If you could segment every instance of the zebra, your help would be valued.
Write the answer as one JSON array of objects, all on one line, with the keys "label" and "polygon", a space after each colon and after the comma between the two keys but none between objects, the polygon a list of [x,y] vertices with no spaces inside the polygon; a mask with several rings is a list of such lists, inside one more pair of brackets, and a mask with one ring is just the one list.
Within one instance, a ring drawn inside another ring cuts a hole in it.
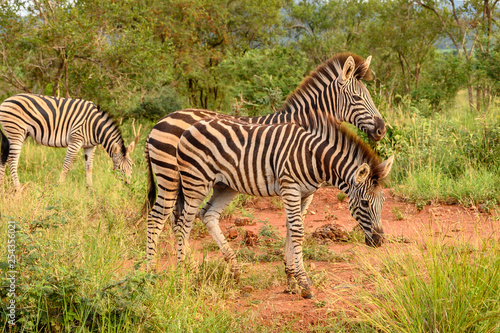
[{"label": "zebra", "polygon": [[93,159],[96,145],[101,144],[112,159],[114,170],[119,170],[124,174],[126,184],[130,183],[133,162],[130,155],[138,141],[140,134],[140,126],[137,133],[133,125],[135,140],[129,146],[125,146],[120,130],[110,115],[100,109],[92,102],[80,99],[61,98],[24,93],[9,97],[0,104],[0,124],[3,129],[1,136],[2,140],[0,162],[0,184],[2,184],[6,165],[8,162],[15,190],[21,187],[19,180],[17,170],[21,149],[26,137],[30,136],[39,144],[52,147],[67,147],[67,151],[59,181],[63,183],[80,148],[84,148],[87,186],[92,187],[92,175]]},{"label": "zebra", "polygon": [[215,117],[201,120],[183,132],[178,145],[177,155],[180,178],[180,192],[177,204],[181,210],[181,216],[173,226],[176,239],[178,263],[184,261],[188,248],[186,244],[198,209],[213,188],[213,194],[200,212],[200,217],[231,267],[232,274],[238,279],[240,271],[235,254],[224,237],[218,223],[222,212],[239,192],[256,196],[281,196],[286,213],[287,236],[285,243],[285,269],[289,290],[294,290],[296,281],[304,298],[312,298],[311,283],[303,266],[302,245],[304,235],[303,214],[313,193],[325,182],[335,186],[348,195],[351,214],[364,231],[366,244],[375,247],[382,245],[383,233],[381,214],[384,198],[381,182],[389,173],[392,167],[394,156],[382,162],[369,146],[344,126],[337,125],[305,128],[295,123],[266,124],[251,124],[224,118]]},{"label": "zebra", "polygon": [[[386,132],[385,124],[375,106],[368,90],[360,80],[371,80],[372,76],[369,68],[371,61],[371,55],[365,60],[356,54],[348,53],[342,53],[334,56],[319,66],[304,79],[300,85],[288,98],[280,111],[262,117],[238,117],[238,119],[251,123],[262,123],[266,124],[290,122],[295,122],[304,126],[308,124],[308,112],[331,114],[339,121],[345,121],[353,124],[365,132],[372,140],[377,141],[382,139]],[[147,248],[148,268],[154,262],[159,235],[171,213],[174,221],[177,217],[179,212],[174,210],[178,191],[179,174],[177,169],[176,150],[180,136],[187,128],[196,122],[204,118],[222,115],[212,111],[193,109],[185,109],[170,114],[164,117],[153,127],[146,140],[145,152],[148,168],[148,199],[143,210],[148,211],[147,224]],[[155,179],[158,187],[157,191]]]}]

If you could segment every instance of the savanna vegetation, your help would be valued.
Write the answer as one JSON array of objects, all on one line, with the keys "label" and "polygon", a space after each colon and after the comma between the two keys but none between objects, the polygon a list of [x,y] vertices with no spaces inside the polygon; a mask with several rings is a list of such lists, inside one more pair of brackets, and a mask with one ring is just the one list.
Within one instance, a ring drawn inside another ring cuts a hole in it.
[{"label": "savanna vegetation", "polygon": [[[278,110],[290,92],[294,90],[310,70],[337,52],[353,52],[364,57],[371,55],[375,80],[366,83],[388,127],[386,137],[372,147],[384,158],[394,154],[396,159],[388,185],[392,193],[421,209],[430,204],[458,204],[494,214],[497,231],[500,196],[500,59],[499,4],[498,0],[430,1],[391,0],[387,1],[191,0],[77,1],[13,0],[0,2],[0,101],[21,91],[92,100],[120,120],[126,143],[132,138],[130,122],[134,118],[150,129],[161,116],[185,107],[207,108],[229,114],[258,115]],[[241,292],[222,263],[205,259],[197,271],[182,269],[146,273],[141,269],[145,255],[145,226],[141,209],[146,197],[146,167],[141,146],[133,152],[134,168],[132,183],[127,187],[111,169],[110,159],[102,149],[97,150],[94,165],[94,189],[85,188],[83,157],[77,160],[64,185],[56,184],[66,151],[38,146],[29,139],[21,154],[19,173],[25,189],[14,194],[8,174],[0,189],[0,239],[8,240],[9,221],[16,227],[16,327],[8,325],[9,284],[8,246],[0,247],[2,275],[0,328],[8,332],[188,332],[267,332],[270,328],[256,319],[253,312],[235,313],[226,303]],[[498,332],[500,319],[500,242],[489,239],[473,246],[465,242],[451,246],[427,239],[414,256],[381,257],[381,267],[365,262],[363,268],[371,272],[371,280],[380,286],[379,294],[359,294],[361,301],[371,305],[373,310],[334,318],[313,329],[320,331],[371,332]],[[263,271],[253,264],[245,272],[242,283],[258,290],[286,281],[282,267]],[[274,249],[283,247],[283,241],[264,224],[261,236],[271,239],[261,258],[242,248],[238,259],[250,262],[282,260]],[[305,251],[312,260],[342,260],[317,243],[309,243]],[[174,258],[171,233],[164,232],[161,256]],[[235,210],[245,213],[245,197],[229,208],[227,216]]]}]

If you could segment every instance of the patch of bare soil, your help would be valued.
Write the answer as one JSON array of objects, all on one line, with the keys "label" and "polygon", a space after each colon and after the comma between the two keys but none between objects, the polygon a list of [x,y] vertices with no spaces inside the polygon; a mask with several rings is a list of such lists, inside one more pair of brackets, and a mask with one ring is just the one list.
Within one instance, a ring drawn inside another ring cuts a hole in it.
[{"label": "patch of bare soil", "polygon": [[[419,212],[414,205],[403,202],[391,194],[390,188],[385,190],[386,198],[383,208],[382,217],[386,240],[382,247],[375,249],[367,247],[363,242],[347,242],[347,234],[357,225],[348,210],[348,201],[339,190],[331,187],[323,187],[316,193],[305,218],[306,237],[314,236],[321,242],[327,244],[328,248],[349,260],[337,262],[316,261],[306,260],[305,263],[311,277],[315,283],[315,297],[311,299],[303,299],[298,295],[285,293],[285,284],[276,285],[260,290],[242,290],[241,297],[227,302],[237,311],[251,311],[257,319],[274,327],[273,331],[280,331],[286,327],[299,331],[311,331],[315,325],[326,325],[325,320],[337,314],[349,315],[349,311],[360,299],[356,297],[361,289],[369,290],[374,288],[368,279],[364,279],[364,262],[376,263],[382,253],[392,254],[407,251],[416,251],[418,244],[429,237],[451,244],[460,240],[477,245],[482,239],[492,237],[499,238],[499,225],[498,216],[483,213],[475,207],[466,208],[453,205],[436,205],[426,206]],[[223,230],[239,229],[238,236],[234,238],[233,248],[242,247],[240,238],[244,238],[247,246],[256,246],[263,226],[271,226],[282,238],[286,235],[284,210],[276,199],[266,198],[255,198],[245,207],[251,217],[234,216],[220,222]],[[281,261],[273,263],[259,263],[245,270],[255,270],[257,265],[264,270],[283,268]]]}]

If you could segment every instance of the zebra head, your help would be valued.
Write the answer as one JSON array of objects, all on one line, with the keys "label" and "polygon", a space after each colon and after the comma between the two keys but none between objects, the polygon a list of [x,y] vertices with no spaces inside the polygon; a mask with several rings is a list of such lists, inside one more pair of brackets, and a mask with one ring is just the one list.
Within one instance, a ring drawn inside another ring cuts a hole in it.
[{"label": "zebra head", "polygon": [[336,94],[332,92],[336,97],[336,103],[339,109],[338,114],[343,118],[339,120],[349,122],[365,132],[372,141],[380,141],[384,136],[386,132],[385,124],[378,110],[375,105],[367,88],[360,80],[363,79],[371,79],[371,75],[369,68],[371,60],[371,55],[364,62],[360,57],[356,56],[356,60],[349,54],[342,67],[338,64],[339,75],[332,85],[332,89],[336,89]]},{"label": "zebra head", "polygon": [[351,214],[362,228],[365,234],[365,243],[370,246],[375,247],[382,245],[383,237],[384,233],[382,228],[381,213],[384,200],[384,194],[381,186],[379,182],[388,175],[392,167],[394,156],[392,156],[387,160],[382,162],[372,170],[369,165],[365,163],[358,167],[353,176],[349,192],[349,206]]},{"label": "zebra head", "polygon": [[113,161],[113,170],[119,170],[122,172],[126,184],[130,184],[131,179],[132,169],[133,162],[130,155],[134,150],[142,133],[141,131],[142,123],[139,127],[137,132],[135,126],[135,118],[132,121],[132,126],[133,132],[135,139],[130,143],[128,147],[125,147],[123,141],[115,143],[112,147],[112,152],[111,156]]},{"label": "zebra head", "polygon": [[131,179],[132,169],[133,162],[130,155],[133,151],[135,147],[135,142],[132,142],[127,148],[123,144],[115,143],[113,146],[112,154],[111,155],[113,163],[113,170],[118,170],[123,174],[124,180],[126,184],[130,184]]}]

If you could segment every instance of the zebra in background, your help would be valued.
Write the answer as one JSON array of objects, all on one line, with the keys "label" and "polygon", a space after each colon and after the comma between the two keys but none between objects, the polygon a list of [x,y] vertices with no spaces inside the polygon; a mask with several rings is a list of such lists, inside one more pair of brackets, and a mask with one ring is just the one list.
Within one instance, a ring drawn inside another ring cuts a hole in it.
[{"label": "zebra in background", "polygon": [[5,100],[0,105],[0,124],[4,132],[0,131],[2,139],[0,162],[0,185],[3,181],[6,163],[9,165],[15,189],[19,189],[21,185],[19,181],[17,172],[18,162],[22,146],[27,136],[31,136],[37,143],[52,147],[67,147],[67,151],[59,181],[63,183],[79,150],[83,147],[85,156],[86,181],[88,186],[92,187],[92,166],[96,146],[102,144],[104,148],[113,161],[113,170],[119,170],[124,174],[126,183],[130,182],[132,167],[132,162],[130,155],[138,141],[140,134],[134,130],[135,140],[127,147],[124,143],[121,133],[114,121],[107,113],[101,110],[92,102],[79,99],[60,98],[31,94],[18,94]]},{"label": "zebra in background", "polygon": [[[367,89],[360,80],[368,80],[372,78],[369,68],[371,61],[371,56],[364,60],[359,56],[349,53],[343,53],[335,56],[316,68],[287,99],[281,110],[275,113],[259,117],[238,117],[238,119],[251,123],[260,123],[269,124],[276,123],[295,122],[302,126],[310,126],[308,113],[332,115],[338,122],[345,121],[353,124],[365,132],[373,140],[377,141],[382,139],[386,132],[385,124],[380,115]],[[167,218],[174,212],[174,221],[179,212],[174,210],[178,192],[178,185],[179,179],[176,155],[177,145],[180,137],[187,128],[199,120],[219,115],[214,112],[206,110],[186,109],[169,114],[160,120],[152,129],[146,140],[145,154],[147,158],[149,190],[146,206],[148,213],[147,249],[148,267],[155,259],[159,234],[163,229]],[[155,183],[155,178],[158,186],[158,192]]]},{"label": "zebra in background", "polygon": [[350,212],[364,231],[366,245],[380,246],[383,239],[381,214],[384,198],[381,182],[391,171],[393,156],[382,163],[368,145],[344,127],[333,124],[320,130],[315,125],[308,129],[293,123],[276,124],[272,125],[250,124],[222,118],[203,119],[186,130],[180,138],[177,154],[181,188],[177,203],[182,210],[181,216],[174,225],[174,231],[177,241],[177,258],[180,263],[186,258],[188,240],[198,208],[213,188],[213,194],[199,214],[211,235],[217,243],[236,278],[240,276],[240,270],[234,253],[225,238],[219,226],[220,215],[238,193],[243,193],[256,196],[281,196],[286,213],[287,235],[285,245],[285,268],[289,288],[294,288],[294,279],[302,289],[302,297],[312,298],[311,284],[303,265],[302,244],[304,235],[303,214],[311,195],[325,182],[335,186],[348,195]]}]

